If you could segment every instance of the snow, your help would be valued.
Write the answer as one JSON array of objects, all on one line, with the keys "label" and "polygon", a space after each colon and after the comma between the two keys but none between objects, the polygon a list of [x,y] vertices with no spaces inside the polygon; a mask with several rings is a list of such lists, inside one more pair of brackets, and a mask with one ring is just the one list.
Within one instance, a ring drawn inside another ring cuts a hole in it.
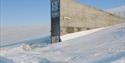
[{"label": "snow", "polygon": [[42,37],[38,38],[34,38],[26,40],[15,42],[6,43],[8,42],[5,43],[3,42],[0,43],[0,48],[3,48],[5,47],[8,48],[6,47],[11,48],[17,46],[23,45],[24,44],[28,44],[33,48],[40,47],[44,47],[51,43],[50,40],[50,35],[49,35]]},{"label": "snow", "polygon": [[73,33],[68,34],[63,36],[61,36],[61,40],[64,41],[68,40],[82,36],[84,36],[95,32],[101,30],[105,28],[96,28],[98,29],[93,29],[88,31],[84,31]]},{"label": "snow", "polygon": [[63,40],[64,41],[56,44],[49,45],[45,47],[38,47],[33,49],[31,48],[30,50],[30,45],[25,44],[20,46],[16,46],[12,48],[8,48],[4,47],[5,48],[0,48],[0,61],[4,62],[4,60],[8,61],[4,63],[9,63],[9,60],[12,63],[125,63],[124,58],[125,60],[125,23],[121,23],[123,24],[114,25],[116,26],[111,26],[103,28],[96,29],[88,31],[84,31],[71,34],[66,35],[61,37]]},{"label": "snow", "polygon": [[106,11],[116,15],[118,16],[122,16],[125,17],[125,5],[121,6],[115,8],[107,9]]},{"label": "snow", "polygon": [[122,58],[111,63],[124,63],[125,61],[125,57],[123,58]]}]

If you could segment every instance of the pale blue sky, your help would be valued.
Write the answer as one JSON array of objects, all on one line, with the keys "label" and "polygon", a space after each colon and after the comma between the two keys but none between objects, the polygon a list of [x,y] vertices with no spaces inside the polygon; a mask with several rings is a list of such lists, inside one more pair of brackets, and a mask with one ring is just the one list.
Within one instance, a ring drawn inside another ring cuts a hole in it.
[{"label": "pale blue sky", "polygon": [[[0,12],[1,16],[1,25],[4,26],[17,26],[32,25],[41,24],[41,25],[43,24],[50,23],[50,1],[48,0],[0,0],[1,6],[1,14]],[[107,9],[120,6],[123,5],[125,5],[125,0],[76,0],[79,2],[85,4],[90,5],[97,8],[102,9]]]},{"label": "pale blue sky", "polygon": [[81,3],[82,3],[95,7],[99,9],[106,9],[118,7],[124,5],[125,5],[125,0],[76,0]]}]

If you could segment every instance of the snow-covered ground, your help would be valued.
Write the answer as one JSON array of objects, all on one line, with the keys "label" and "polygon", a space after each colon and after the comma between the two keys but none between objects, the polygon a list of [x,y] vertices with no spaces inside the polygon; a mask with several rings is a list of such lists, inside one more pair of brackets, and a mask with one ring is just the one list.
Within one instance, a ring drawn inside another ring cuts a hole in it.
[{"label": "snow-covered ground", "polygon": [[11,48],[5,48],[7,47],[1,48],[0,49],[0,62],[5,63],[125,63],[125,23],[123,23],[118,25],[102,28],[101,28],[93,30],[80,32],[75,33],[66,35],[61,37],[63,41],[64,42],[62,42],[55,44],[49,45],[46,47],[41,48],[41,47],[33,49],[28,45],[24,44],[23,45]]}]

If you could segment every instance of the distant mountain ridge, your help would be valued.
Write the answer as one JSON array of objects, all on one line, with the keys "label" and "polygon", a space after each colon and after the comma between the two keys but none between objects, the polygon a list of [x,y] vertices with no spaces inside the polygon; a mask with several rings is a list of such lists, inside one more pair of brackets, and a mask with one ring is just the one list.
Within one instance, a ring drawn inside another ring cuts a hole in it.
[{"label": "distant mountain ridge", "polygon": [[122,16],[125,17],[125,5],[122,6],[114,8],[108,9],[106,11],[118,16]]}]

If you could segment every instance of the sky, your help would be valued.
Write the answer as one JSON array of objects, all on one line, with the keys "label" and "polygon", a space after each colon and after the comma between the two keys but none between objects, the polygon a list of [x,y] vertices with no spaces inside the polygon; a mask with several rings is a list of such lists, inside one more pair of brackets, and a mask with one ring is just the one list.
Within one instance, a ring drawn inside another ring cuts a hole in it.
[{"label": "sky", "polygon": [[[36,25],[39,24],[39,25],[42,24],[40,25],[45,24],[50,24],[50,1],[48,0],[0,0],[1,7],[0,10],[1,11],[0,14],[1,18],[0,16],[1,20],[0,18],[1,22],[1,26],[5,27],[18,26]],[[101,9],[107,9],[117,7],[123,5],[125,5],[125,0],[76,0],[79,2],[85,4]]]},{"label": "sky", "polygon": [[78,2],[89,5],[95,7],[99,9],[103,9],[103,10],[117,7],[124,5],[125,5],[125,0],[77,0]]}]

